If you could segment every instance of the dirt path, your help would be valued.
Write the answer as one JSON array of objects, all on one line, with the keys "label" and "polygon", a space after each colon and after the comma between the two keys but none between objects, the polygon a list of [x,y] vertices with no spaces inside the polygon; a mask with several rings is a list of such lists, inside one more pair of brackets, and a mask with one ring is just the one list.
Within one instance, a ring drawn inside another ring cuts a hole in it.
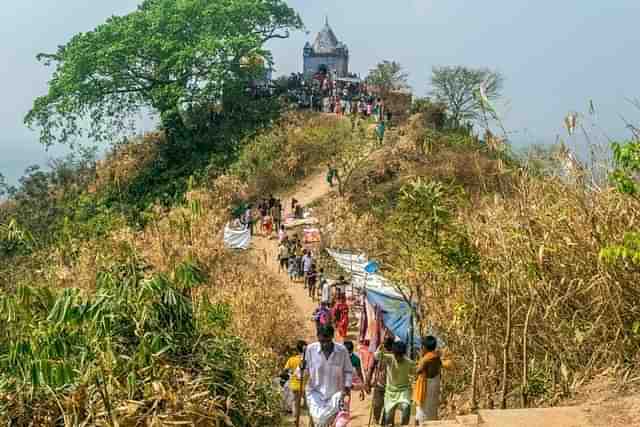
[{"label": "dirt path", "polygon": [[[258,236],[253,241],[254,250],[266,261],[266,266],[270,274],[280,279],[287,289],[303,318],[308,319],[305,323],[304,335],[296,338],[304,339],[308,342],[316,342],[315,327],[310,317],[318,304],[309,297],[301,282],[292,283],[285,272],[279,270],[279,266],[276,260],[277,248],[277,240]],[[287,209],[293,196],[304,206],[310,204],[329,194],[330,189],[325,179],[325,172],[312,175],[291,191],[279,195]],[[364,401],[359,401],[359,393],[354,391],[353,395],[351,427],[366,427],[369,421],[370,401],[369,397]],[[308,426],[308,418],[303,416],[301,426]]]}]

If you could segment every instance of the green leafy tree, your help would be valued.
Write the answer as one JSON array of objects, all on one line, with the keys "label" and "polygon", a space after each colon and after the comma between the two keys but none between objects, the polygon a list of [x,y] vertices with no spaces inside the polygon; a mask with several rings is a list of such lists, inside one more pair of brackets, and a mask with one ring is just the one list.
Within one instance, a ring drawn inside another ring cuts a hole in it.
[{"label": "green leafy tree", "polygon": [[366,78],[366,83],[370,85],[378,87],[382,96],[386,96],[390,91],[405,89],[409,87],[408,82],[408,73],[404,72],[402,66],[398,63],[394,61],[386,61],[386,60],[376,65],[378,66],[371,70]]},{"label": "green leafy tree", "polygon": [[483,85],[486,98],[490,101],[500,98],[504,80],[500,73],[484,68],[477,69],[461,66],[433,67],[431,80],[432,90],[431,95],[438,101],[446,104],[452,121],[458,128],[466,121],[472,122],[483,118],[483,112],[486,108],[478,94],[479,87]]},{"label": "green leafy tree", "polygon": [[[384,246],[390,248],[391,277],[394,282],[407,284],[410,294],[410,299],[418,302],[415,314],[419,331],[422,335],[428,331],[430,313],[437,311],[438,302],[451,298],[451,294],[440,285],[439,279],[446,283],[452,276],[457,281],[470,284],[465,290],[467,303],[456,310],[461,318],[465,319],[465,334],[470,335],[474,357],[471,377],[472,399],[472,406],[476,407],[477,361],[478,363],[476,338],[480,329],[480,291],[482,280],[480,266],[480,256],[463,224],[457,223],[455,212],[463,194],[461,189],[435,181],[427,181],[417,177],[401,188],[396,206],[384,225],[387,242]],[[406,292],[398,289],[406,299]]]},{"label": "green leafy tree", "polygon": [[[613,155],[616,168],[611,174],[610,178],[613,183],[620,192],[640,200],[640,141],[636,140],[632,140],[624,143],[613,143]],[[636,232],[629,232],[624,235],[622,243],[617,245],[612,245],[604,248],[600,253],[600,257],[605,261],[611,263],[621,263],[633,268],[640,268],[640,233]]]},{"label": "green leafy tree", "polygon": [[40,139],[43,144],[72,143],[79,137],[88,137],[98,141],[108,140],[130,129],[137,114],[149,111],[159,114],[161,124],[171,142],[175,142],[187,133],[183,114],[196,106],[231,102],[265,71],[265,61],[271,61],[270,53],[264,47],[265,42],[277,38],[288,38],[290,29],[299,29],[302,25],[300,17],[281,0],[144,0],[136,11],[121,17],[113,17],[90,32],[78,34],[52,54],[40,54],[37,58],[46,65],[56,65],[47,94],[36,99],[32,109],[25,118],[26,125],[40,130]]},{"label": "green leafy tree", "polygon": [[[95,150],[85,149],[49,162],[49,170],[42,170],[38,165],[30,166],[19,180],[18,187],[8,186],[6,192],[8,202],[4,204],[0,203],[0,227],[16,223],[3,231],[11,230],[10,234],[14,236],[21,235],[16,230],[23,230],[25,235],[29,235],[34,247],[40,248],[57,241],[67,221],[75,222],[74,235],[80,234],[83,229],[76,221],[82,218],[82,222],[97,213],[95,199],[91,195],[83,194],[89,183],[95,179]],[[18,251],[6,250],[3,254],[9,256]],[[6,241],[18,241],[13,237],[7,239],[5,234]],[[3,240],[2,231],[0,231],[0,240]],[[0,182],[0,192],[2,192],[2,182]],[[3,253],[0,249],[0,258]]]},{"label": "green leafy tree", "polygon": [[640,141],[631,141],[624,143],[614,143],[613,146],[614,161],[616,165],[616,168],[611,175],[611,179],[619,191],[625,194],[628,194],[634,197],[640,197]]},{"label": "green leafy tree", "polygon": [[[622,193],[627,194],[637,199],[640,199],[640,140],[636,139],[623,143],[614,143],[612,147],[616,169],[611,173],[610,178],[618,190]],[[627,268],[634,269],[640,269],[640,233],[636,231],[630,231],[625,233],[620,244],[610,245],[604,248],[600,252],[600,259],[607,263],[614,264],[623,265]],[[634,336],[640,337],[640,320],[635,320],[631,326],[631,331]]]}]

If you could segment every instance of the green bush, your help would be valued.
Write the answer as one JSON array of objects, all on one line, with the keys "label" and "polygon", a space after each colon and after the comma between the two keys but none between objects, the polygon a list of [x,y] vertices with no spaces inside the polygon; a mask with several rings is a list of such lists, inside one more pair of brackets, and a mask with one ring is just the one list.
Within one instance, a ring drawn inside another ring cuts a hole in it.
[{"label": "green bush", "polygon": [[[134,256],[98,274],[96,295],[87,295],[76,289],[53,290],[41,287],[20,287],[14,295],[0,294],[0,321],[5,325],[0,332],[0,420],[7,425],[26,425],[32,418],[44,425],[58,425],[63,420],[73,420],[73,426],[85,421],[95,425],[106,417],[121,421],[148,418],[161,414],[184,420],[200,411],[220,420],[231,419],[234,425],[275,425],[278,416],[269,409],[277,406],[266,374],[252,372],[249,350],[241,340],[226,333],[231,316],[228,306],[209,303],[206,298],[191,298],[191,291],[203,283],[205,278],[197,265],[189,262],[181,263],[172,274],[145,277],[145,265]],[[191,392],[200,387],[202,391],[194,409],[165,406],[151,407],[161,388],[165,393]],[[140,401],[140,407],[127,414],[116,411],[128,400]],[[49,407],[51,397],[60,402],[76,399],[77,407]],[[190,377],[188,384],[180,384],[177,374]],[[225,410],[210,403],[214,400],[225,401]],[[100,415],[94,405],[103,405],[108,413]],[[43,421],[45,413],[51,422]],[[89,394],[80,399],[80,392]]]},{"label": "green bush", "polygon": [[327,116],[291,114],[286,117],[273,129],[266,130],[249,141],[245,146],[238,160],[232,167],[232,172],[244,181],[249,183],[258,194],[264,194],[293,185],[297,180],[307,175],[339,152],[339,142],[347,138],[351,131],[351,127],[348,121]]}]

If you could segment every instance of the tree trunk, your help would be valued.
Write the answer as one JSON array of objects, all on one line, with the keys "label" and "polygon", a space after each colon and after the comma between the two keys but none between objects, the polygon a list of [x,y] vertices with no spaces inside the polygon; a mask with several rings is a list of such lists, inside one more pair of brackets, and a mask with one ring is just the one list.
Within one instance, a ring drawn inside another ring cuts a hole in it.
[{"label": "tree trunk", "polygon": [[474,330],[472,336],[472,348],[473,356],[472,371],[471,386],[472,390],[471,403],[471,411],[474,412],[478,409],[477,398],[477,390],[478,358],[478,354],[476,340],[476,332],[474,326]]},{"label": "tree trunk", "polygon": [[335,177],[338,182],[338,192],[341,197],[344,197],[344,183],[342,177],[340,173],[336,173]]}]

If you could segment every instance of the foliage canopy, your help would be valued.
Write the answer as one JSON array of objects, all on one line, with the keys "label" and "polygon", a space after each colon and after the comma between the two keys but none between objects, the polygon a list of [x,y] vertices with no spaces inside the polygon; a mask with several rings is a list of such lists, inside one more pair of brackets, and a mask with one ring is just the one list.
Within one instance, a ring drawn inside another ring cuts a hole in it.
[{"label": "foliage canopy", "polygon": [[37,55],[45,65],[56,65],[47,94],[35,100],[32,110],[25,116],[25,124],[39,129],[41,142],[46,145],[57,143],[72,143],[79,137],[88,137],[100,141],[107,140],[130,128],[137,114],[148,111],[159,113],[164,130],[169,132],[169,139],[186,126],[183,119],[184,111],[203,105],[215,105],[223,101],[223,96],[232,97],[232,92],[245,89],[247,83],[264,70],[264,60],[270,61],[270,53],[262,47],[269,39],[289,37],[289,30],[301,28],[302,24],[299,16],[281,0],[144,0],[136,11],[121,17],[114,16],[93,30],[76,35],[55,53]]},{"label": "foliage canopy", "polygon": [[[614,160],[616,167],[609,177],[619,192],[630,196],[636,199],[640,199],[640,141],[636,140],[632,140],[622,143],[613,143],[612,147]],[[624,234],[623,241],[619,244],[613,245],[603,248],[600,254],[601,259],[607,262],[625,264],[629,267],[636,268],[640,266],[640,233],[636,232],[629,232]]]},{"label": "foliage canopy", "polygon": [[480,85],[484,86],[486,96],[490,101],[500,97],[504,79],[500,73],[484,68],[477,69],[461,66],[442,66],[433,68],[431,80],[432,90],[431,95],[439,102],[446,104],[452,120],[458,127],[466,121],[476,121],[482,117],[483,107],[482,100],[476,95]]},{"label": "foliage canopy", "polygon": [[611,179],[620,192],[636,197],[640,194],[640,141],[631,141],[624,143],[614,143],[612,147],[616,168],[611,175]]},{"label": "foliage canopy", "polygon": [[409,87],[408,82],[408,73],[404,72],[402,66],[398,63],[394,61],[388,61],[386,60],[378,64],[370,72],[366,79],[367,84],[377,86],[383,96],[393,90],[405,89]]}]

